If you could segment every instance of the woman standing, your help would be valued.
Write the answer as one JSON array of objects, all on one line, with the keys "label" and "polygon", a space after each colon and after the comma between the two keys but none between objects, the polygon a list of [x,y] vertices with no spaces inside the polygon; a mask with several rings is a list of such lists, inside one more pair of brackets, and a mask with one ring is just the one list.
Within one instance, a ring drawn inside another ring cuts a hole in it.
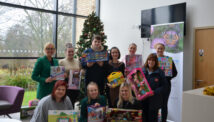
[{"label": "woman standing", "polygon": [[[171,79],[172,79],[177,76],[177,70],[173,61],[172,62],[172,76],[166,76],[167,83],[168,85],[164,91],[163,96],[163,107],[161,108],[162,122],[166,122],[168,111],[168,101],[171,90]],[[159,43],[155,45],[156,50],[157,54],[157,57],[168,57],[164,55],[165,45],[161,43]]]},{"label": "woman standing", "polygon": [[[120,52],[118,48],[116,47],[112,47],[110,50],[109,60],[108,65],[108,75],[109,75],[113,72],[121,72],[123,75],[124,76],[125,65],[124,63],[119,61],[120,57]],[[109,88],[107,88],[108,102],[110,108],[114,106],[115,106],[114,103],[117,98],[118,98],[119,94],[119,86],[118,86],[114,88],[112,88],[112,87],[109,83],[107,84]]]},{"label": "woman standing", "polygon": [[[104,90],[106,83],[106,75],[107,75],[106,71],[107,61],[88,62],[87,62],[85,58],[82,58],[81,61],[82,68],[86,69],[85,70],[85,86],[86,86],[92,81],[94,81],[98,85],[100,93],[101,94],[103,95],[104,94]],[[88,49],[83,52],[86,53],[91,53],[104,51],[104,47],[101,44],[101,36],[99,35],[95,35],[94,34],[92,43],[91,48]]]},{"label": "woman standing", "polygon": [[[65,80],[68,84],[69,78],[69,74],[71,69],[75,74],[75,76],[76,74],[78,78],[79,77],[80,69],[80,63],[78,59],[74,59],[74,55],[75,51],[74,48],[71,43],[67,43],[66,45],[65,54],[65,58],[59,61],[59,65],[62,66],[66,67],[65,68],[66,73],[65,78],[66,76]],[[67,89],[67,95],[70,99],[73,104],[77,101],[77,97],[78,97],[80,91],[79,90],[75,90]]]},{"label": "woman standing", "polygon": [[106,106],[106,98],[104,96],[100,95],[99,94],[99,90],[98,85],[94,82],[90,82],[87,87],[87,97],[85,97],[85,98],[81,100],[80,104],[81,106],[80,121],[81,122],[87,122],[88,113],[87,111],[87,107],[89,106],[93,106],[91,105],[95,106],[93,107]]},{"label": "woman standing", "polygon": [[38,82],[37,93],[37,99],[41,99],[46,96],[50,94],[51,93],[55,83],[55,78],[50,77],[50,72],[51,66],[58,66],[58,60],[52,57],[55,53],[55,47],[53,43],[48,42],[48,43],[45,44],[44,49],[45,56],[38,58],[36,63],[35,64],[32,74],[31,78],[36,81]]},{"label": "woman standing", "polygon": [[[125,64],[126,67],[125,72],[125,76],[126,76],[135,68],[142,68],[144,63],[143,64],[142,56],[137,54],[136,53],[137,49],[137,45],[135,43],[131,43],[128,48],[129,54],[125,56],[122,60]],[[127,57],[129,57],[129,60],[127,60]]]},{"label": "woman standing", "polygon": [[162,107],[163,101],[162,95],[164,90],[167,86],[165,75],[163,71],[158,67],[158,59],[156,55],[157,54],[150,54],[147,59],[144,66],[143,71],[148,82],[150,86],[153,91],[153,94],[144,100],[142,101],[143,107],[143,122],[157,122],[158,120],[158,110]]},{"label": "woman standing", "polygon": [[115,108],[130,109],[141,109],[141,107],[142,107],[140,102],[135,99],[132,95],[132,92],[130,84],[129,84],[126,82],[125,82],[121,84],[119,92],[119,99],[116,101],[115,106],[116,104]]},{"label": "woman standing", "polygon": [[35,110],[32,118],[30,122],[48,122],[48,110],[71,110],[73,109],[72,104],[69,99],[66,95],[67,83],[63,81],[57,81],[53,89],[52,94],[45,97],[40,100],[38,105]]}]

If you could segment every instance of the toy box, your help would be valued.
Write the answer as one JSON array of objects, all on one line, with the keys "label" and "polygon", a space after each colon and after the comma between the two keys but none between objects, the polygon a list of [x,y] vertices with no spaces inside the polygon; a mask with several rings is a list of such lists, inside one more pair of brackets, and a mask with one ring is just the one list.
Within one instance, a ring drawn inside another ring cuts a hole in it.
[{"label": "toy box", "polygon": [[170,57],[160,57],[158,58],[159,66],[165,73],[165,76],[172,76],[172,58]]},{"label": "toy box", "polygon": [[104,122],[105,118],[106,107],[95,107],[91,106],[89,107],[88,108],[88,122]]},{"label": "toy box", "polygon": [[84,61],[89,62],[105,61],[109,60],[108,59],[108,52],[106,51],[102,51],[100,52],[96,52],[84,53],[82,56],[83,59],[84,57]]},{"label": "toy box", "polygon": [[108,109],[107,110],[106,114],[107,118],[107,122],[142,122],[142,110],[126,109],[110,108]]},{"label": "toy box", "polygon": [[131,82],[132,86],[133,89],[137,99],[140,100],[141,100],[147,97],[148,96],[153,93],[152,89],[150,87],[144,74],[141,68],[137,68],[133,70],[128,76],[129,81]]},{"label": "toy box", "polygon": [[21,119],[30,118],[33,116],[34,111],[36,107],[37,106],[22,106],[20,112],[20,117]]},{"label": "toy box", "polygon": [[50,76],[52,77],[56,77],[56,80],[64,80],[64,76],[65,70],[64,66],[51,66],[51,69],[50,74],[51,72]]},{"label": "toy box", "polygon": [[80,88],[81,77],[81,73],[78,71],[70,70],[69,75],[68,89],[77,90],[81,89]]},{"label": "toy box", "polygon": [[130,56],[132,55],[126,55],[125,57],[125,61],[126,69],[125,69],[128,75],[133,69],[137,68],[141,68],[143,64],[142,57],[142,55],[136,55]]},{"label": "toy box", "polygon": [[73,110],[49,110],[48,113],[48,122],[78,122],[78,112],[77,112]]},{"label": "toy box", "polygon": [[125,81],[125,79],[122,73],[123,72],[112,72],[107,78],[109,83],[110,83],[113,88],[120,85],[121,84]]}]

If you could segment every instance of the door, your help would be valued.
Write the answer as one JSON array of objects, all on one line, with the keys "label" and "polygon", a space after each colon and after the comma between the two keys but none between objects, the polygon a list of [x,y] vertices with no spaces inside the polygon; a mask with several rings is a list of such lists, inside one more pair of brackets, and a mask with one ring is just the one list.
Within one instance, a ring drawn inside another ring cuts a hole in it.
[{"label": "door", "polygon": [[214,27],[212,28],[208,28],[196,29],[195,32],[195,78],[194,88],[199,88],[211,85],[214,85]]}]

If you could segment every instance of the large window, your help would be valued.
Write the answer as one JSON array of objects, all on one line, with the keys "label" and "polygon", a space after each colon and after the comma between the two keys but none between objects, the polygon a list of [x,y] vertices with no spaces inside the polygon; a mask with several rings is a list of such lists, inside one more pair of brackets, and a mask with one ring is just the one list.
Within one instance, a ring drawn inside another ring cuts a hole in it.
[{"label": "large window", "polygon": [[[0,85],[13,85],[22,87],[26,90],[35,92],[36,84],[31,78],[32,70],[37,58],[43,56],[43,47],[46,42],[53,42],[57,48],[55,58],[64,58],[65,43],[70,42],[75,45],[81,35],[84,21],[91,12],[96,10],[96,3],[100,0],[0,0],[0,66]],[[25,95],[23,104],[27,105],[30,98],[35,99],[35,94],[33,95],[30,94],[26,96]]]},{"label": "large window", "polygon": [[56,45],[57,49],[56,54],[56,58],[60,58],[64,57],[64,47],[66,42],[72,42],[74,46],[78,40],[82,30],[84,21],[89,14],[96,9],[96,0],[0,0],[0,59],[34,59],[44,55],[43,52],[43,47],[46,42],[52,42]]}]

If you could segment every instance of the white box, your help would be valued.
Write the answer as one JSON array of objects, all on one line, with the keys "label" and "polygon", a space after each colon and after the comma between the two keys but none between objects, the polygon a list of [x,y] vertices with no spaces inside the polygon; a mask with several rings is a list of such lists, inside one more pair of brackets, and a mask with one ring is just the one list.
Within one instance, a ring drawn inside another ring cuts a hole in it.
[{"label": "white box", "polygon": [[182,122],[214,122],[214,96],[203,95],[203,92],[204,88],[200,88],[200,89],[191,90],[189,91],[183,92],[183,96],[182,113]]}]

